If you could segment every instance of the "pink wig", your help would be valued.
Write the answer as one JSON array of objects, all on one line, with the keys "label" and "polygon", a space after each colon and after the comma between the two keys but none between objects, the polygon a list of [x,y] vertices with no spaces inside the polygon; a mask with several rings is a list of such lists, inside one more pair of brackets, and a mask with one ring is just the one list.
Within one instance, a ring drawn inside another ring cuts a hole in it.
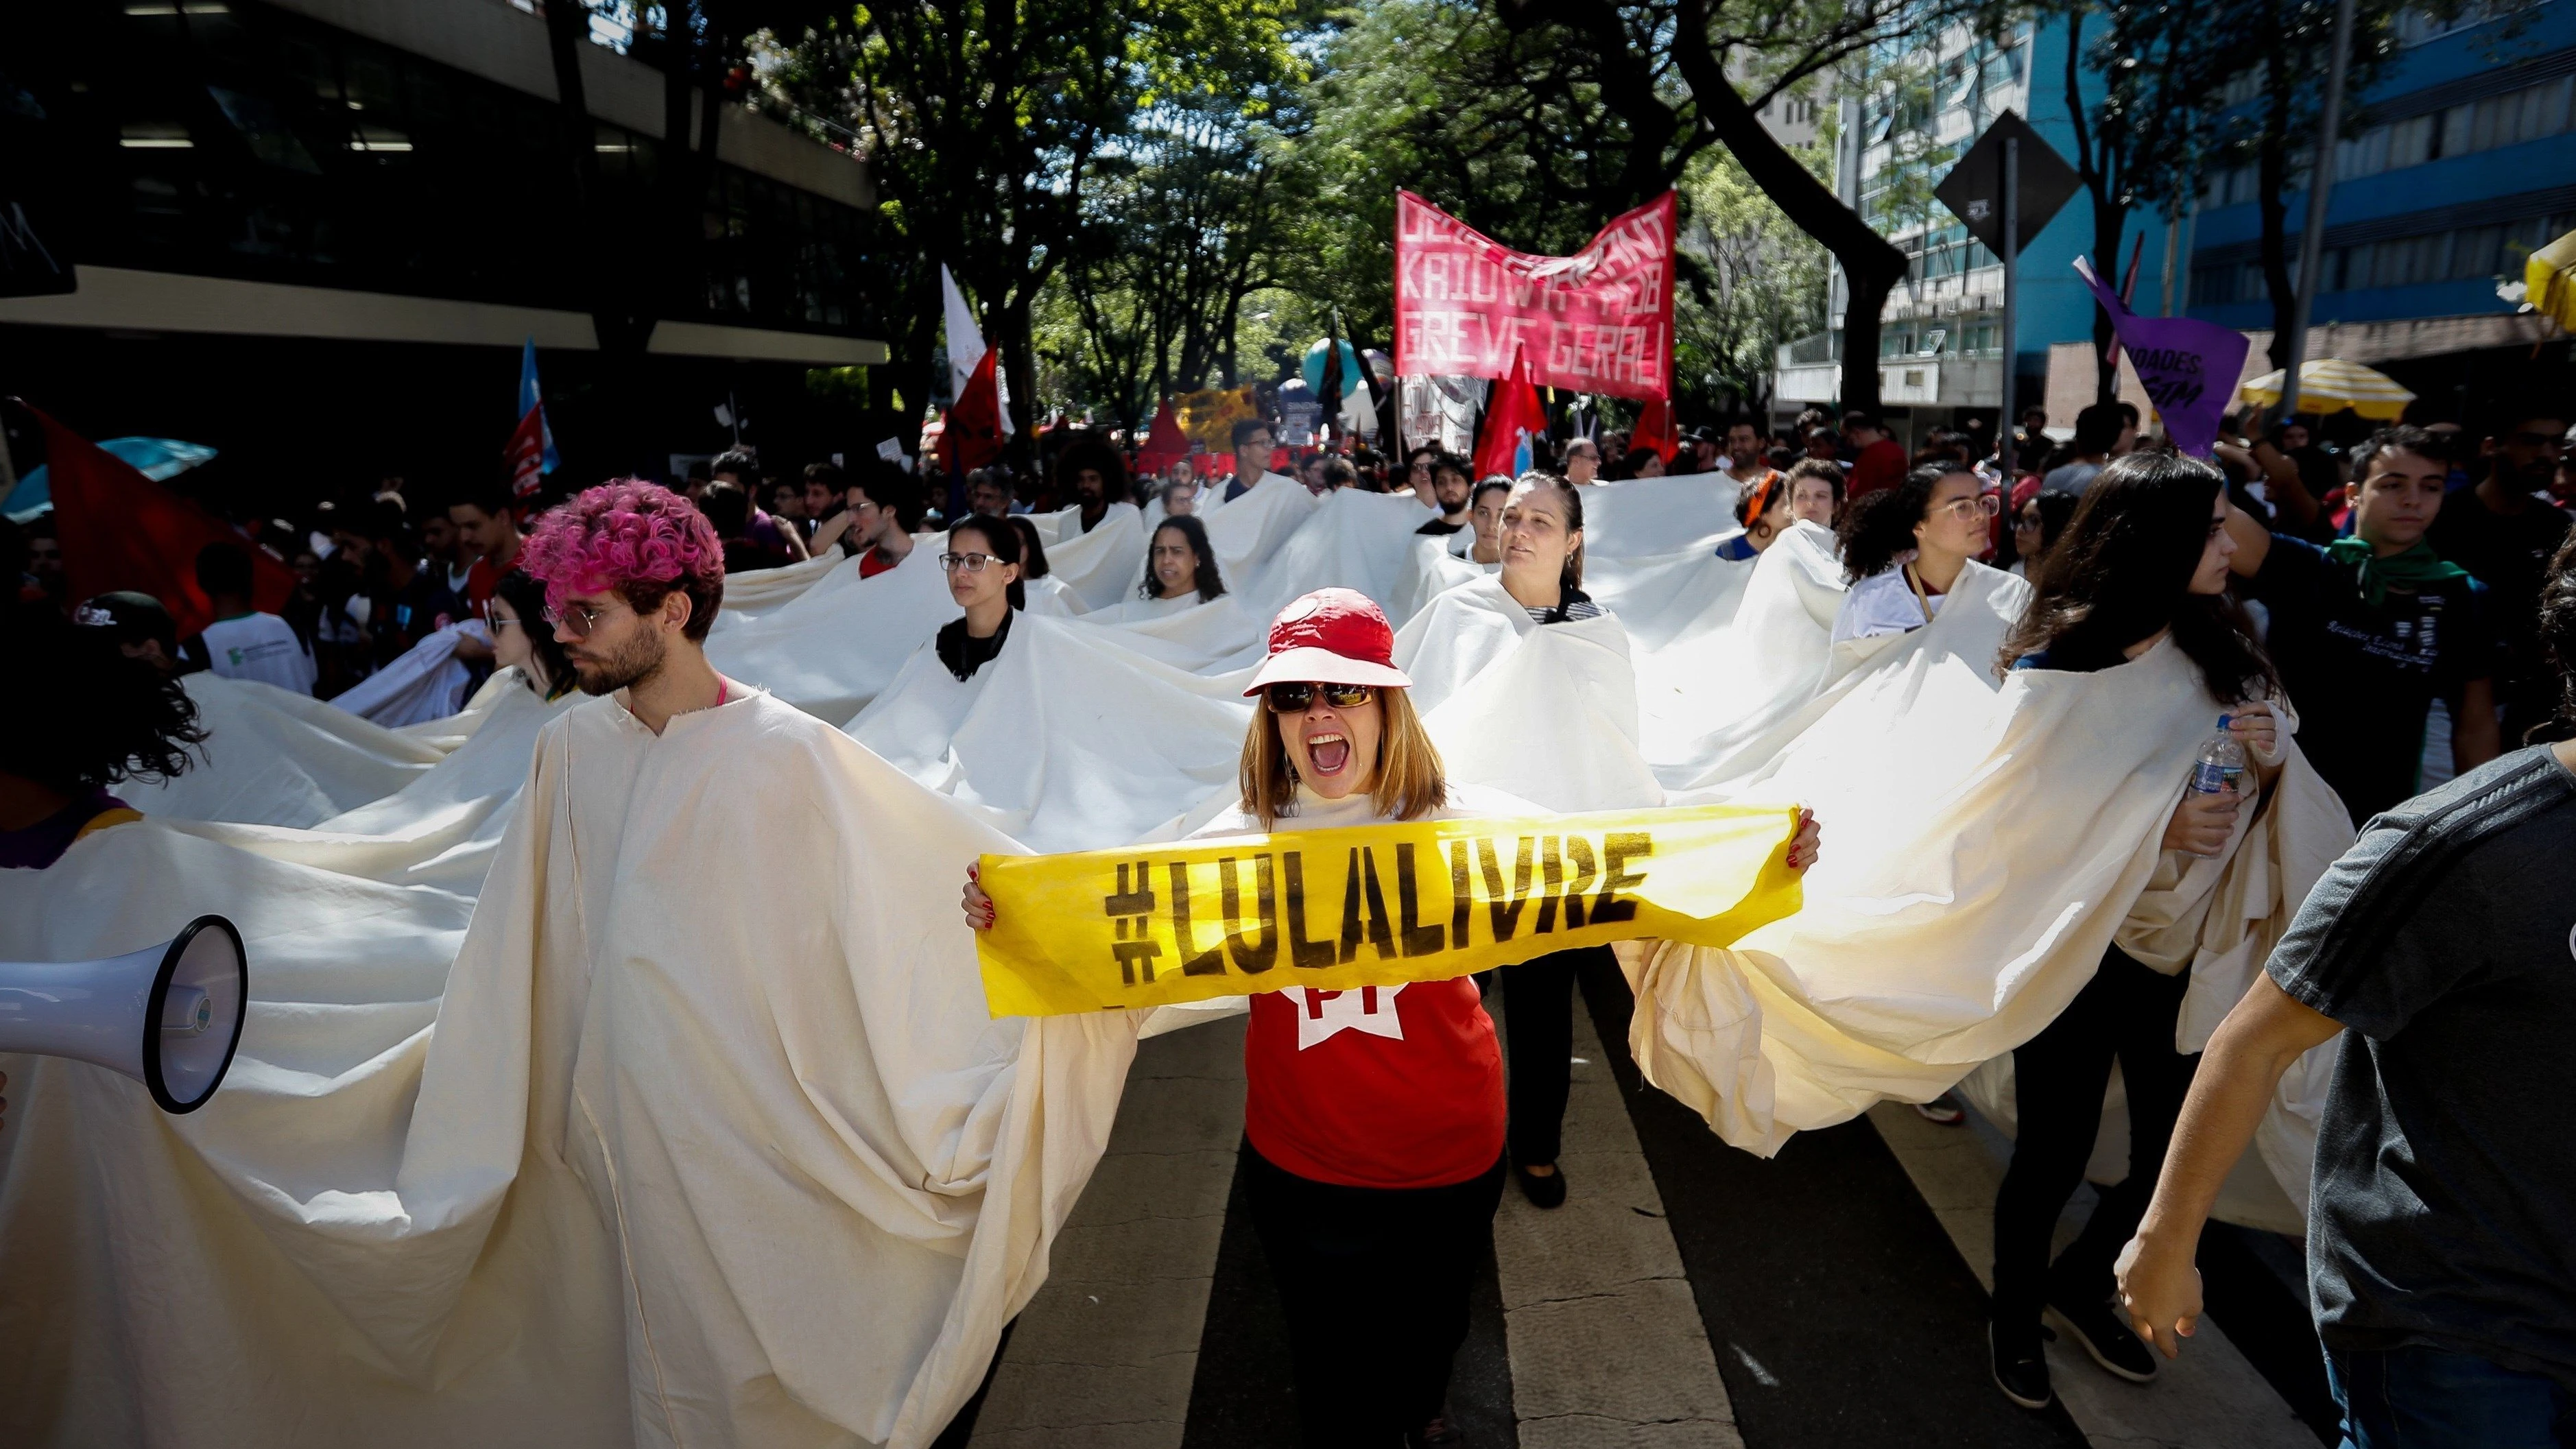
[{"label": "pink wig", "polygon": [[724,571],[722,548],[711,525],[688,498],[652,482],[627,477],[593,487],[541,516],[523,546],[516,565],[544,585],[549,608],[560,610],[568,596],[642,585],[657,596],[670,588],[720,595]]}]

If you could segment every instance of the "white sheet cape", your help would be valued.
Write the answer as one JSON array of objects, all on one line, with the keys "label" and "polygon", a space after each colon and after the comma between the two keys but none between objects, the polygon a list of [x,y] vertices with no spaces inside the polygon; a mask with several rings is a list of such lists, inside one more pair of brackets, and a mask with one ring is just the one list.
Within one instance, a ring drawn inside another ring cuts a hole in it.
[{"label": "white sheet cape", "polygon": [[1741,798],[1808,802],[1821,818],[1825,843],[1800,912],[1721,952],[1663,943],[1628,954],[1639,1003],[1631,1043],[1645,1075],[1703,1114],[1728,1142],[1769,1155],[1793,1132],[1846,1120],[1880,1098],[1925,1101],[2042,1029],[2084,985],[2115,935],[2135,951],[2148,949],[2139,923],[2212,899],[2204,927],[2179,949],[2195,971],[2183,1038],[2205,1033],[2234,1001],[2315,879],[2352,838],[2334,797],[2290,742],[2277,785],[2223,862],[2200,862],[2168,898],[2146,899],[2165,820],[2216,711],[2190,662],[2168,640],[2132,662],[2093,674],[2019,670],[1996,688],[1990,666],[1922,650],[1865,678],[1754,779]]},{"label": "white sheet cape", "polygon": [[954,894],[963,861],[1014,846],[810,717],[758,694],[675,720],[658,739],[607,699],[571,710],[547,727],[484,898],[334,877],[145,821],[84,839],[53,872],[0,872],[0,953],[53,960],[132,950],[219,900],[244,924],[255,1000],[234,1077],[202,1113],[165,1119],[122,1077],[54,1059],[4,1058],[16,1098],[0,1151],[0,1278],[55,1311],[0,1317],[0,1437],[14,1444],[642,1444],[927,1443],[972,1392],[1005,1323],[1043,1279],[1049,1241],[1105,1142],[1135,1030],[1124,1015],[988,1021],[967,931],[911,904]]}]

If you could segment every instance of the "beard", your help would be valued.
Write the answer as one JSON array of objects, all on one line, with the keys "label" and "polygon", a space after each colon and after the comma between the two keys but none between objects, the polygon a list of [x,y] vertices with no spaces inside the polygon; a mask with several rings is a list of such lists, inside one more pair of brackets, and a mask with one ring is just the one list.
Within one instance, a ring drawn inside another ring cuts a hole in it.
[{"label": "beard", "polygon": [[663,665],[666,649],[662,637],[656,632],[639,630],[635,637],[613,653],[596,660],[576,655],[572,660],[578,686],[587,695],[602,696],[627,688],[650,677]]}]

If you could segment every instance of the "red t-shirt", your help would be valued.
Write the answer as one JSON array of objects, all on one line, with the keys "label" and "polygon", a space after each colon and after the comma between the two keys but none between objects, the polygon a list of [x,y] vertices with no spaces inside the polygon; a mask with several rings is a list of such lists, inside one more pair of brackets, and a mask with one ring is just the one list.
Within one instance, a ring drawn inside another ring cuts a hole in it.
[{"label": "red t-shirt", "polygon": [[1904,447],[1891,439],[1883,438],[1863,450],[1854,464],[1847,482],[1847,499],[1856,500],[1873,492],[1892,487],[1902,481],[1907,471],[1908,459]]},{"label": "red t-shirt", "polygon": [[470,566],[466,581],[466,601],[474,617],[488,617],[488,604],[504,571],[496,569],[487,559],[478,559]]},{"label": "red t-shirt", "polygon": [[1252,1146],[1274,1165],[1311,1180],[1370,1188],[1422,1188],[1468,1181],[1491,1169],[1503,1150],[1506,1114],[1503,1069],[1494,1029],[1472,977],[1340,992],[1295,988],[1253,996],[1245,1049],[1247,1075],[1246,1132]]},{"label": "red t-shirt", "polygon": [[864,580],[895,568],[901,560],[885,552],[881,546],[872,545],[859,555],[859,574]]}]

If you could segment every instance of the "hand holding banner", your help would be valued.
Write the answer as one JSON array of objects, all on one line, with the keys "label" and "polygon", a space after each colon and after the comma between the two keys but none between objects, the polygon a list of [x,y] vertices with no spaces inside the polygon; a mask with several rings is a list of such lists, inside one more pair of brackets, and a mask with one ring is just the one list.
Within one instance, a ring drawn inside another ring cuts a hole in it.
[{"label": "hand holding banner", "polygon": [[977,940],[989,1011],[997,1017],[1148,1007],[1299,986],[1332,991],[1447,979],[1561,950],[1645,937],[1722,947],[1801,905],[1800,876],[1786,864],[1799,813],[1792,807],[1710,806],[1550,817],[1406,822],[1040,856],[982,856],[979,881],[996,903],[996,924]]}]

